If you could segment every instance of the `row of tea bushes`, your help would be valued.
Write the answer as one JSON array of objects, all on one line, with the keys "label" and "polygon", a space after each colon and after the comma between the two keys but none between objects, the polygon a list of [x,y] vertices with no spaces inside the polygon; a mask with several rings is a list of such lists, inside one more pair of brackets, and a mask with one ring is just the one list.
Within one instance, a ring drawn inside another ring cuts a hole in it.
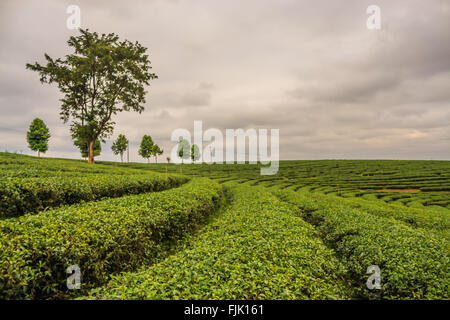
[{"label": "row of tea bushes", "polygon": [[[377,191],[383,189],[420,189],[422,192],[408,192],[409,201],[404,203],[414,202],[413,205],[421,204],[425,206],[438,206],[450,208],[450,193],[448,192],[450,184],[450,161],[394,160],[296,160],[292,161],[280,161],[280,167],[277,175],[267,176],[261,176],[259,166],[252,164],[184,164],[182,173],[193,176],[205,176],[222,181],[234,181],[238,182],[252,181],[253,185],[276,186],[281,188],[291,186],[298,189],[303,188],[329,193],[333,192],[340,196],[369,196],[373,198],[384,197],[386,193]],[[180,168],[174,165],[146,164],[128,163],[130,164],[117,164],[122,167],[159,171],[179,172]],[[406,192],[395,192],[395,197],[402,194]],[[393,202],[387,198],[386,201]]]},{"label": "row of tea bushes", "polygon": [[46,158],[39,158],[30,156],[8,153],[4,152],[0,152],[0,178],[4,179],[9,178],[34,178],[39,177],[66,176],[84,176],[92,174],[141,174],[142,170],[137,170],[130,168],[115,166],[101,164],[97,164],[93,166],[81,160]]},{"label": "row of tea bushes", "polygon": [[346,297],[346,289],[342,280],[344,272],[343,267],[317,236],[313,227],[294,214],[295,207],[279,200],[263,188],[236,185],[231,188],[231,204],[186,245],[184,249],[157,264],[140,270],[115,276],[106,286],[97,288],[90,292],[88,299],[333,299]]},{"label": "row of tea bushes", "polygon": [[[343,203],[337,203],[325,195],[285,190],[276,192],[282,199],[298,206],[302,211],[302,216],[309,222],[317,227],[325,243],[335,250],[339,258],[349,270],[349,278],[353,279],[359,296],[369,298],[408,299],[449,299],[450,271],[448,239],[439,238],[425,229],[413,228],[393,218],[383,217],[370,214],[361,209],[351,208]],[[372,265],[377,265],[381,270],[381,290],[368,290],[365,283],[368,277],[367,268]]]},{"label": "row of tea bushes", "polygon": [[[329,194],[325,195],[315,192],[314,195],[315,199],[320,199],[330,204],[337,205],[359,210],[380,217],[393,218],[409,226],[416,228],[422,228],[450,239],[450,210],[440,207],[431,208],[419,207],[417,208],[405,206],[400,204],[388,203],[374,199],[364,199],[356,197],[350,198],[345,198]],[[303,188],[300,193],[305,194],[309,191]],[[272,190],[278,190],[274,186]],[[293,191],[290,187],[288,190]],[[282,192],[283,190],[278,191]]]},{"label": "row of tea bushes", "polygon": [[69,293],[66,286],[66,268],[71,265],[79,265],[82,276],[82,289],[88,289],[105,282],[110,274],[126,270],[132,270],[145,262],[151,263],[167,246],[167,242],[181,237],[201,223],[222,204],[224,199],[222,187],[215,182],[203,178],[193,180],[183,186],[162,192],[137,195],[80,204],[43,212],[37,215],[29,215],[0,221],[0,298],[47,298]]},{"label": "row of tea bushes", "polygon": [[407,224],[413,227],[426,229],[435,232],[441,232],[445,234],[445,232],[450,239],[450,210],[441,207],[435,208],[417,208],[396,204],[387,204],[382,201],[373,201],[362,199],[353,198],[351,199],[345,199],[334,197],[329,197],[330,201],[341,201],[341,204],[353,208],[359,209],[376,216],[383,217],[394,218]]},{"label": "row of tea bushes", "polygon": [[55,177],[41,178],[7,179],[0,181],[0,217],[11,217],[39,211],[49,207],[53,207],[65,204],[72,204],[84,201],[89,201],[96,200],[107,197],[118,197],[129,194],[137,194],[146,192],[159,191],[178,186],[187,181],[186,178],[171,175],[166,178],[164,175],[155,173],[149,173],[138,175],[112,175],[107,174],[91,175],[84,177]]}]

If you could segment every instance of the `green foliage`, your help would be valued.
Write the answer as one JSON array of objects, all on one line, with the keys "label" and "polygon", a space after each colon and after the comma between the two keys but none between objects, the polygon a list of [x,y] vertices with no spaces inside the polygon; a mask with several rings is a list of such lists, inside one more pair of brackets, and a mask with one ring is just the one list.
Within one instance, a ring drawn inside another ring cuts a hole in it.
[{"label": "green foliage", "polygon": [[139,150],[138,151],[139,155],[144,158],[149,160],[150,158],[153,154],[154,147],[154,143],[150,135],[144,135],[142,138]]},{"label": "green foliage", "polygon": [[[450,209],[450,161],[406,160],[296,160],[292,161],[280,161],[280,167],[278,173],[272,176],[260,176],[260,165],[244,164],[190,164],[184,165],[183,173],[188,175],[209,177],[221,181],[235,181],[252,185],[275,186],[281,188],[300,189],[338,195],[349,198],[359,197],[365,199],[380,200],[401,205],[419,207],[423,206],[435,210],[437,206]],[[150,164],[146,169],[165,172],[165,167]],[[175,173],[179,168],[172,165],[168,170]],[[136,164],[129,164],[129,166],[138,169],[143,167]]]},{"label": "green foliage", "polygon": [[422,228],[436,233],[445,232],[450,232],[450,225],[449,212],[445,210],[438,210],[430,208],[426,209],[425,207],[417,208],[408,207],[400,204],[390,204],[380,201],[372,201],[359,198],[342,198],[330,195],[325,198],[328,203],[338,204],[350,208],[354,208],[379,217],[393,218],[411,227],[418,228]]},{"label": "green foliage", "polygon": [[121,160],[123,163],[123,153],[127,150],[128,146],[128,142],[129,143],[125,136],[126,135],[120,134],[116,140],[113,143],[111,148],[114,154],[116,155],[120,154]]},{"label": "green foliage", "polygon": [[[131,163],[101,162],[94,167],[80,160],[48,159],[0,152],[0,207],[10,210],[9,216],[39,210],[61,204],[92,201],[48,210],[32,215],[0,219],[0,298],[67,298],[65,268],[72,263],[82,265],[82,290],[71,293],[70,297],[87,294],[92,287],[108,284],[89,293],[89,298],[210,299],[308,299],[362,298],[403,299],[449,299],[450,194],[445,189],[450,181],[450,161],[282,161],[277,176],[260,176],[259,166],[202,164],[181,166]],[[207,176],[225,185],[231,196],[231,203],[216,214],[213,220],[174,254],[169,248],[172,240],[198,227],[222,200],[222,189],[215,183],[195,181],[168,191],[96,201],[90,200],[165,189],[185,182],[181,177],[165,173],[178,171],[182,167],[187,177]],[[381,266],[381,290],[367,290],[368,265]],[[116,275],[109,283],[111,272]],[[151,171],[164,172],[159,176]]]},{"label": "green foliage", "polygon": [[45,158],[38,159],[34,157],[10,153],[0,152],[0,180],[4,179],[48,177],[58,177],[61,179],[66,179],[69,177],[75,177],[101,174],[114,175],[128,175],[143,174],[148,172],[142,170],[130,168],[123,166],[118,166],[111,162],[105,162],[96,166],[92,166],[80,160]]},{"label": "green foliage", "polygon": [[43,212],[37,215],[27,215],[17,218],[0,221],[0,298],[46,298],[70,294],[66,286],[66,268],[71,265],[79,265],[82,275],[82,291],[106,282],[110,274],[134,269],[145,262],[151,263],[165,247],[164,242],[180,238],[199,224],[204,222],[207,216],[223,203],[222,189],[218,184],[206,179],[197,179],[181,187],[158,193],[145,194],[82,204]]},{"label": "green foliage", "polygon": [[111,117],[122,111],[135,111],[140,113],[144,110],[145,98],[145,85],[149,85],[149,81],[158,77],[154,73],[150,73],[151,66],[145,47],[141,46],[138,42],[120,41],[118,36],[112,33],[99,35],[98,33],[80,29],[80,35],[70,37],[67,44],[75,51],[63,58],[54,59],[45,53],[46,64],[35,63],[26,65],[27,69],[38,72],[42,83],[56,83],[63,94],[60,116],[65,123],[72,119],[71,129],[73,134],[82,127],[84,132],[82,139],[92,143],[98,139],[102,140],[112,134],[114,125]]},{"label": "green foliage", "polygon": [[68,178],[54,177],[39,178],[7,179],[0,181],[0,217],[7,217],[18,216],[39,211],[49,207],[53,207],[65,204],[72,204],[84,201],[88,201],[97,200],[108,197],[118,197],[129,194],[137,194],[145,192],[159,191],[177,186],[185,182],[188,179],[170,176],[166,180],[162,175],[156,174],[134,175],[130,176],[126,175],[98,174],[100,175],[90,175],[86,177],[72,177]]},{"label": "green foliage", "polygon": [[[316,226],[325,242],[336,251],[341,260],[349,271],[349,276],[354,282],[359,296],[367,298],[410,299],[450,299],[449,290],[450,279],[448,271],[450,267],[448,246],[450,238],[442,239],[424,230],[412,228],[392,218],[376,216],[358,209],[350,208],[342,203],[330,202],[327,196],[305,192],[294,192],[285,190],[277,193],[281,198],[298,206],[302,211],[302,216],[307,221]],[[369,265],[379,265],[382,275],[381,290],[368,290],[365,284],[368,277],[366,270]]]},{"label": "green foliage", "polygon": [[190,156],[193,163],[198,160],[200,159],[200,152],[199,148],[196,144],[192,144],[190,152]]},{"label": "green foliage", "polygon": [[35,118],[30,125],[29,130],[27,133],[27,141],[30,149],[34,151],[38,151],[38,155],[40,155],[40,152],[45,153],[48,149],[48,141],[50,137],[49,129],[41,119]]},{"label": "green foliage", "polygon": [[186,159],[189,159],[190,155],[190,143],[186,140],[181,138],[178,144],[177,154],[178,156],[182,161]]},{"label": "green foliage", "polygon": [[90,294],[90,299],[333,299],[345,297],[346,288],[340,280],[343,275],[344,270],[332,253],[315,235],[314,228],[298,217],[292,214],[293,208],[262,189],[241,186],[232,188],[232,202],[229,208],[208,225],[202,233],[178,253],[155,265],[136,272],[115,276],[106,286],[93,290]]},{"label": "green foliage", "polygon": [[155,158],[156,164],[157,162],[157,158],[158,156],[163,154],[163,150],[161,149],[160,148],[157,144],[154,144],[152,148],[152,154]]},{"label": "green foliage", "polygon": [[[81,155],[81,157],[86,158],[88,157],[88,142],[80,137],[77,137],[73,142],[75,146],[79,148]],[[101,144],[100,140],[96,139],[94,144],[93,151],[94,149],[93,157],[99,156],[101,152]]]}]

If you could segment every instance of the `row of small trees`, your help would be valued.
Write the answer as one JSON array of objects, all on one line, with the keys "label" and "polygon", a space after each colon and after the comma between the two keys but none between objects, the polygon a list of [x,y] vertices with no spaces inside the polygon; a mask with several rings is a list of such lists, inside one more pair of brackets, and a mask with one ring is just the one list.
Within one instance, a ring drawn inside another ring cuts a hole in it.
[{"label": "row of small trees", "polygon": [[[48,142],[51,136],[48,128],[44,121],[38,118],[35,118],[30,125],[29,130],[27,133],[27,141],[30,149],[38,152],[38,156],[40,157],[40,153],[45,153],[48,149]],[[157,157],[163,154],[164,151],[155,143],[153,141],[152,137],[148,135],[143,135],[138,153],[145,159],[149,161],[151,157],[155,157],[155,161],[157,162]],[[129,142],[125,135],[120,134],[110,147],[115,155],[120,155],[121,160],[123,163],[123,156],[126,151],[128,151],[129,146]],[[75,136],[73,142],[75,146],[79,148],[82,158],[88,158],[89,148],[88,142],[80,136]],[[93,147],[94,157],[100,155],[101,151],[101,143],[98,138],[95,142]],[[171,160],[168,156],[168,162]]]},{"label": "row of small trees", "polygon": [[198,160],[200,159],[200,151],[199,147],[195,144],[190,145],[188,141],[184,139],[181,139],[178,143],[177,154],[180,159],[181,159],[182,163],[185,159],[189,159],[190,158],[193,163]]},{"label": "row of small trees", "polygon": [[148,135],[144,135],[141,141],[140,147],[138,151],[139,155],[145,159],[147,159],[149,163],[151,156],[155,157],[155,161],[157,162],[157,156],[163,154],[163,150],[156,144],[154,143],[152,138]]}]

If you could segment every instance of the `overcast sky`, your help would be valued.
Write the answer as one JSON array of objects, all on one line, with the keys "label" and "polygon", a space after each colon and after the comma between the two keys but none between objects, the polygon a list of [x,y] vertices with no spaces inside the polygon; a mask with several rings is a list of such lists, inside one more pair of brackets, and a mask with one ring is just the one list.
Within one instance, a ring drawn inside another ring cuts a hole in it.
[{"label": "overcast sky", "polygon": [[[81,26],[100,33],[117,33],[121,38],[139,42],[148,48],[153,70],[160,78],[151,82],[144,113],[123,113],[115,117],[117,124],[113,135],[104,146],[99,161],[116,159],[110,150],[111,142],[121,132],[131,139],[131,161],[141,161],[136,152],[142,135],[149,134],[168,152],[174,144],[170,140],[171,132],[177,128],[193,129],[193,120],[203,120],[204,128],[280,128],[280,159],[371,158],[410,159],[450,159],[450,1],[446,0],[343,0],[339,1],[249,0],[61,1],[9,1],[1,0],[0,7],[0,151],[32,153],[27,147],[25,136],[30,122],[36,117],[43,119],[49,127],[52,135],[47,156],[79,158],[79,152],[72,144],[68,125],[59,120],[60,94],[56,85],[41,85],[37,73],[24,69],[27,62],[44,62],[44,52],[55,58],[69,53],[67,39],[79,31],[66,29],[67,5],[74,4],[81,8]],[[381,8],[381,30],[368,30],[366,8],[373,3]]]}]

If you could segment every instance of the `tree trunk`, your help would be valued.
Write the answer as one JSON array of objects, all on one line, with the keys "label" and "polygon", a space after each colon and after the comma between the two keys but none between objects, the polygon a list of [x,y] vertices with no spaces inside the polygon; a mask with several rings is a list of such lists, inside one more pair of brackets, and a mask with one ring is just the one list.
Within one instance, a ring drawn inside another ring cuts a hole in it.
[{"label": "tree trunk", "polygon": [[121,161],[123,164],[123,153],[121,153]]},{"label": "tree trunk", "polygon": [[93,164],[94,162],[94,146],[95,140],[92,140],[88,142],[88,163]]},{"label": "tree trunk", "polygon": [[155,161],[157,165],[157,156],[155,156]]},{"label": "tree trunk", "polygon": [[38,157],[40,157],[40,151],[38,149]]}]

